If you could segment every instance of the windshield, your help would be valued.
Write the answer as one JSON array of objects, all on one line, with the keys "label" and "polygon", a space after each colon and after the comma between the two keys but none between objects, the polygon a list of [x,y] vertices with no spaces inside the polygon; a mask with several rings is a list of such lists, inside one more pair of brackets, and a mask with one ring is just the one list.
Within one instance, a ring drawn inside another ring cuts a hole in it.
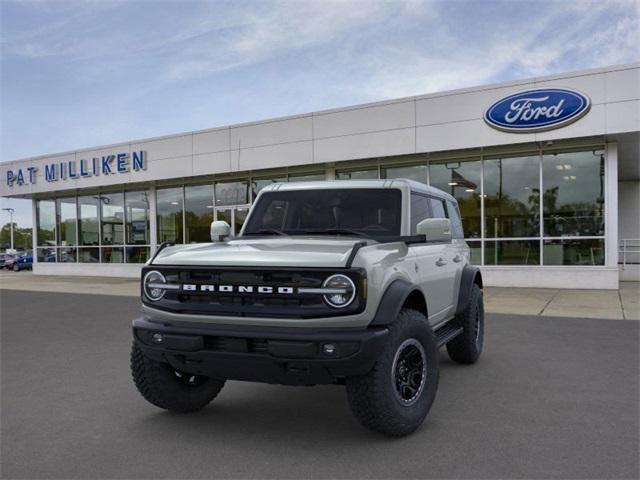
[{"label": "windshield", "polygon": [[288,191],[264,193],[254,207],[242,235],[351,235],[367,237],[387,237],[400,235],[401,207],[401,191],[397,189],[339,189]]}]

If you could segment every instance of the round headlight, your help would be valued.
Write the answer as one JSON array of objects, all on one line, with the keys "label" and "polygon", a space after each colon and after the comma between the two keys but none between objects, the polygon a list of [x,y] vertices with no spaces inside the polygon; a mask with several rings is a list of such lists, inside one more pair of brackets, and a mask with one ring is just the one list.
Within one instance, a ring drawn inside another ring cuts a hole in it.
[{"label": "round headlight", "polygon": [[163,298],[166,290],[161,286],[166,283],[166,279],[160,272],[156,271],[149,271],[145,276],[143,280],[143,288],[145,295],[149,300],[153,301],[157,301]]},{"label": "round headlight", "polygon": [[356,289],[352,280],[345,275],[340,274],[336,274],[327,278],[323,284],[323,288],[331,291],[324,294],[323,296],[325,301],[331,306],[335,308],[342,308],[351,304],[355,297],[356,293]]}]

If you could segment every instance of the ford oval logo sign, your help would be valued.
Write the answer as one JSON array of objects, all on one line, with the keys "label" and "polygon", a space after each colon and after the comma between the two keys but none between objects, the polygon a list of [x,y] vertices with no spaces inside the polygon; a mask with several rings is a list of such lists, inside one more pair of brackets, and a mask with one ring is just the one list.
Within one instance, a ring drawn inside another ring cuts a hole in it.
[{"label": "ford oval logo sign", "polygon": [[564,89],[535,89],[521,92],[504,98],[491,105],[484,114],[485,121],[492,127],[503,131],[528,133],[559,128],[577,120],[587,113],[590,107],[590,99],[585,95],[574,90]]}]

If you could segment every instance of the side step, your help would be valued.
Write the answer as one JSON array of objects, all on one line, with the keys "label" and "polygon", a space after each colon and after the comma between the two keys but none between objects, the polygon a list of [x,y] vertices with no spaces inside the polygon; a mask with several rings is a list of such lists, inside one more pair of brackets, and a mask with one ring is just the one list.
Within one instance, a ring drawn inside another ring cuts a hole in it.
[{"label": "side step", "polygon": [[450,323],[440,328],[435,331],[436,339],[439,347],[443,346],[447,343],[455,338],[463,332],[463,328]]}]

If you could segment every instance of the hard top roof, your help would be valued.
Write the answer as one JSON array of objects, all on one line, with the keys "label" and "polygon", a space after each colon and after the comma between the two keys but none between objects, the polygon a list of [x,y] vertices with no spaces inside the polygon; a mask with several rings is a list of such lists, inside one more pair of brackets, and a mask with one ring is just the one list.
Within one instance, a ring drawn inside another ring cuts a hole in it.
[{"label": "hard top roof", "polygon": [[411,179],[401,179],[341,180],[313,181],[303,182],[275,183],[267,186],[261,192],[280,191],[309,190],[345,189],[356,188],[407,188],[413,192],[426,194],[439,197],[457,203],[454,197],[444,191]]}]

